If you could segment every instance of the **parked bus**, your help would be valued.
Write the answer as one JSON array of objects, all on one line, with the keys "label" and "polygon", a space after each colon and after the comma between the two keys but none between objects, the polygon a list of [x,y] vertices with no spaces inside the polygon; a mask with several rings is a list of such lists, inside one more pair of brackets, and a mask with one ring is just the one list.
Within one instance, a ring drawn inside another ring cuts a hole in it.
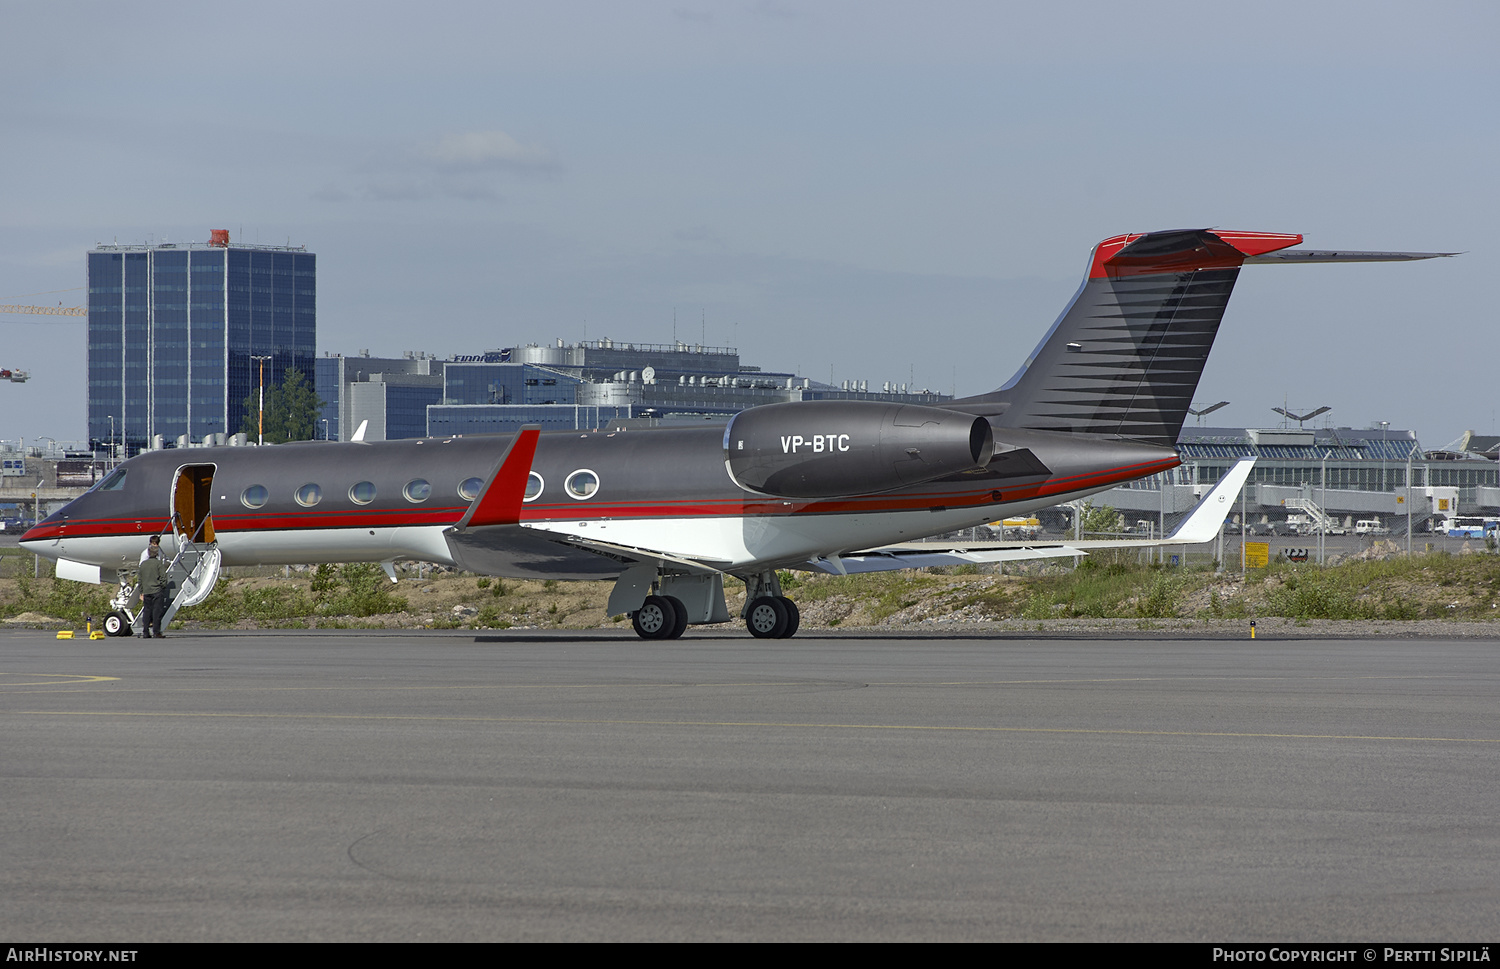
[{"label": "parked bus", "polygon": [[1451,516],[1441,520],[1436,530],[1451,537],[1481,539],[1500,528],[1500,520],[1475,516]]}]

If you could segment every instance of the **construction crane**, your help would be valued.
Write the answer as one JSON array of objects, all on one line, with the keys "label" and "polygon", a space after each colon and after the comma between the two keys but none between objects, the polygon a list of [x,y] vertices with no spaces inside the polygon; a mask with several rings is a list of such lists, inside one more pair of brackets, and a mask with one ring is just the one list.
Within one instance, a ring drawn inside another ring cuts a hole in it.
[{"label": "construction crane", "polygon": [[7,313],[86,317],[88,312],[86,307],[41,306],[14,304],[0,304],[0,313]]},{"label": "construction crane", "polygon": [[[88,317],[87,307],[42,306],[21,304],[0,304],[0,313],[81,317]],[[30,374],[26,371],[0,368],[0,381],[7,380],[14,383],[22,383],[28,380]]]}]

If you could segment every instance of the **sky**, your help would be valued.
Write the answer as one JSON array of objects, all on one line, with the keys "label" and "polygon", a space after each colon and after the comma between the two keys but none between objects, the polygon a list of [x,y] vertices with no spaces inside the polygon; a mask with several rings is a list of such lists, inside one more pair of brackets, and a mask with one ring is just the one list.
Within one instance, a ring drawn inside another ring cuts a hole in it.
[{"label": "sky", "polygon": [[[1092,245],[1119,232],[1196,227],[1303,233],[1308,247],[1463,252],[1456,258],[1409,264],[1246,267],[1199,388],[1199,404],[1230,400],[1211,420],[1229,426],[1278,426],[1275,405],[1303,412],[1328,404],[1334,426],[1412,428],[1430,449],[1472,430],[1499,432],[1491,374],[1498,344],[1491,277],[1500,143],[1500,5],[1480,2],[1034,3],[749,2],[343,3],[0,3],[0,131],[0,303],[86,304],[86,252],[98,243],[206,242],[210,229],[228,228],[235,242],[302,245],[318,255],[318,351],[457,354],[560,338],[738,346],[745,364],[826,379],[906,383],[947,393],[984,393],[1008,379],[1077,289]],[[85,326],[76,318],[0,315],[0,367],[30,371],[27,384],[0,383],[0,440],[85,437]]]}]

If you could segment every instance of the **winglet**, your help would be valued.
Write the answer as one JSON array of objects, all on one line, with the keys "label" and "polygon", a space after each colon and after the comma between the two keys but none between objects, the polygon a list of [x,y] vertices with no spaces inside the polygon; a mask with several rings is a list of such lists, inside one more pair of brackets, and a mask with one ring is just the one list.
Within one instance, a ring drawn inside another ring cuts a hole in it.
[{"label": "winglet", "polygon": [[513,525],[519,523],[526,485],[530,474],[540,431],[539,424],[523,425],[489,474],[487,486],[454,527],[460,531],[465,528],[495,525]]},{"label": "winglet", "polygon": [[1219,532],[1236,496],[1244,485],[1256,461],[1255,457],[1247,457],[1240,460],[1199,503],[1192,512],[1165,541],[1177,544],[1199,544],[1213,540]]}]

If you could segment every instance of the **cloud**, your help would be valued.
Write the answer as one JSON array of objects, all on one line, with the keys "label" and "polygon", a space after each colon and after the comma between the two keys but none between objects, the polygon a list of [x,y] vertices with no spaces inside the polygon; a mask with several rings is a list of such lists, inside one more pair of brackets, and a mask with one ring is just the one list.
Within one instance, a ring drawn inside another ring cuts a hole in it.
[{"label": "cloud", "polygon": [[499,201],[503,198],[490,187],[469,179],[446,177],[429,178],[391,177],[361,183],[349,190],[330,184],[312,194],[313,200],[338,203],[356,200],[374,202],[417,202],[438,199],[456,199],[466,201]]},{"label": "cloud", "polygon": [[449,171],[544,171],[558,169],[561,165],[553,152],[539,146],[523,144],[503,131],[491,130],[444,135],[426,154],[429,160]]},{"label": "cloud", "polygon": [[321,188],[312,193],[311,197],[316,201],[333,202],[344,202],[350,200],[354,197],[351,193],[331,182],[326,184]]},{"label": "cloud", "polygon": [[700,224],[695,226],[680,228],[674,232],[673,236],[678,242],[695,245],[700,245],[715,249],[726,250],[727,245],[723,238],[713,229],[707,225]]}]

